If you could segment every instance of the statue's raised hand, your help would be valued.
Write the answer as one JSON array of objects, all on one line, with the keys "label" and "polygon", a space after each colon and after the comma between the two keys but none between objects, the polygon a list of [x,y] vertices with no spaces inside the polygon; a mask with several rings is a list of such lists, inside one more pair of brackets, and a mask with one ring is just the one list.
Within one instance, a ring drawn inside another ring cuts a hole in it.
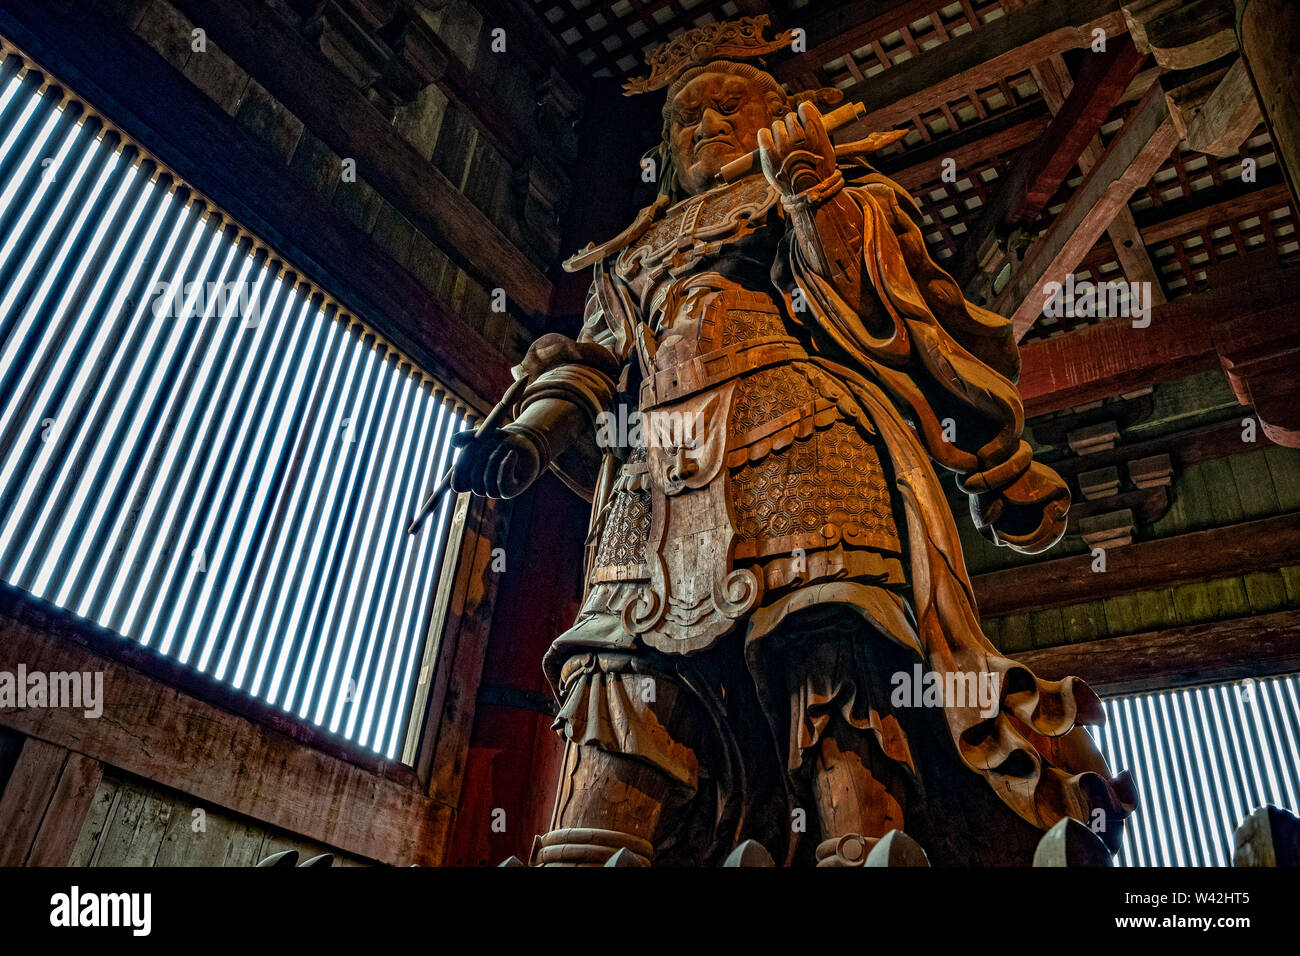
[{"label": "statue's raised hand", "polygon": [[832,175],[836,169],[835,153],[819,112],[811,103],[801,103],[796,114],[792,112],[773,123],[770,129],[758,129],[757,136],[760,161],[765,176],[784,196],[792,196],[817,185]]},{"label": "statue's raised hand", "polygon": [[469,491],[481,496],[496,498],[512,498],[526,490],[539,476],[546,463],[543,451],[528,431],[508,425],[477,434],[471,429],[452,436],[451,444],[462,449],[453,470],[451,488],[458,493]]}]

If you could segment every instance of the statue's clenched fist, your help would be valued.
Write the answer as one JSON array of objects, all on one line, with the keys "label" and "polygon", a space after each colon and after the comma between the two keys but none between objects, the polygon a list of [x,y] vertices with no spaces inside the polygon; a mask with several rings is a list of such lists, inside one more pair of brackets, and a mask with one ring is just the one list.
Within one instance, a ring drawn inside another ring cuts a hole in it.
[{"label": "statue's clenched fist", "polygon": [[772,124],[770,129],[759,129],[757,133],[758,148],[762,169],[769,182],[786,196],[794,195],[819,184],[833,174],[836,168],[835,152],[819,112],[812,104],[806,102],[799,105],[797,113],[791,112]]},{"label": "statue's clenched fist", "polygon": [[462,449],[453,470],[451,488],[458,493],[469,491],[477,495],[497,498],[512,498],[526,490],[539,476],[546,463],[542,449],[527,431],[508,425],[477,434],[471,430],[461,432],[451,438],[453,445]]}]

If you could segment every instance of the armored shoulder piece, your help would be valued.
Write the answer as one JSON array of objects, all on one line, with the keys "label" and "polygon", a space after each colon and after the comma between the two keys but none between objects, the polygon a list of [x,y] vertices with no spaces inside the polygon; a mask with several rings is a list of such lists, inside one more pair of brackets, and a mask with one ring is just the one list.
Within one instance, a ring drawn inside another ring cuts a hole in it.
[{"label": "armored shoulder piece", "polygon": [[651,205],[643,208],[629,226],[615,237],[599,245],[591,243],[562,263],[563,270],[570,273],[580,271],[618,251],[639,239],[670,203],[670,197],[665,194],[659,194]]}]

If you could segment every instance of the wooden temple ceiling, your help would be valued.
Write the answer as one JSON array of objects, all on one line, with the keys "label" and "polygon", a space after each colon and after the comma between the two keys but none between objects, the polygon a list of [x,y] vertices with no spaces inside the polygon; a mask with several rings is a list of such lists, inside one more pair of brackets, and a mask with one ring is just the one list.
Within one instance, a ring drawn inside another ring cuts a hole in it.
[{"label": "wooden temple ceiling", "polygon": [[[1063,135],[1052,141],[1059,169],[1026,185],[1049,192],[1017,210],[1022,249],[1043,241],[1091,169],[1128,126],[1152,87],[1170,74],[1150,55],[1135,53],[1119,0],[880,0],[876,2],[826,3],[807,0],[625,0],[516,0],[527,4],[590,77],[620,80],[644,72],[644,51],[697,25],[744,15],[768,14],[776,28],[803,27],[807,51],[773,57],[772,70],[791,92],[832,85],[867,107],[867,118],[843,136],[871,128],[909,128],[907,137],[877,157],[877,165],[911,191],[926,215],[927,239],[937,259],[973,290],[976,248],[994,230],[986,209],[1000,199],[996,214],[1007,213],[1008,178],[1045,137],[1054,136],[1053,117],[1062,112]],[[1256,116],[1254,130],[1226,155],[1215,156],[1190,148],[1185,137],[1163,156],[1138,157],[1155,168],[1082,255],[1073,251],[1075,280],[1152,280],[1157,303],[1208,288],[1208,272],[1224,261],[1267,246],[1283,264],[1300,260],[1295,213],[1268,132]],[[1025,341],[1054,337],[1103,319],[1021,316],[1016,321]],[[1104,29],[1112,51],[1108,72],[1088,63],[1088,44],[1096,28]],[[955,160],[957,181],[944,181],[943,160]],[[1029,275],[1022,288],[1037,288],[1051,276]],[[984,297],[1011,315],[1017,302]],[[1246,160],[1254,161],[1253,182],[1242,181]],[[1072,98],[1076,79],[1083,88]]]}]

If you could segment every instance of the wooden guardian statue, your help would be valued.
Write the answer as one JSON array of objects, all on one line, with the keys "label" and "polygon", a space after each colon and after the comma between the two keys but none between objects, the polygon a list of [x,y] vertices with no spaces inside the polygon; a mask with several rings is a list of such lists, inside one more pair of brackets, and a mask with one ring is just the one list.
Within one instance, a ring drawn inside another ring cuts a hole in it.
[{"label": "wooden guardian statue", "polygon": [[953,518],[933,465],[955,472],[977,528],[996,543],[1030,553],[1048,548],[1063,534],[1070,492],[1023,442],[1018,353],[1009,321],[971,303],[927,251],[915,202],[864,158],[898,134],[833,147],[818,105],[832,106],[838,91],[788,96],[759,59],[790,41],[764,38],[766,17],[694,29],[649,55],[650,77],[629,83],[630,94],[666,89],[659,163],[661,192],[620,236],[573,256],[565,268],[594,271],[583,328],[576,340],[548,334],[534,344],[514,374],[525,383],[511,423],[465,441],[452,487],[501,498],[520,494],[548,465],[594,504],[585,599],[574,625],[557,639],[543,662],[562,707],[555,725],[568,742],[551,829],[535,843],[531,864],[719,865],[750,839],[781,863],[861,866],[874,846],[898,858],[903,838],[933,864],[1030,864],[1042,833],[1069,817],[1090,828],[1113,852],[1135,799],[1126,773],[1113,779],[1082,725],[1103,720],[1099,699],[1077,678],[1046,682],[998,652],[982,633]]}]

